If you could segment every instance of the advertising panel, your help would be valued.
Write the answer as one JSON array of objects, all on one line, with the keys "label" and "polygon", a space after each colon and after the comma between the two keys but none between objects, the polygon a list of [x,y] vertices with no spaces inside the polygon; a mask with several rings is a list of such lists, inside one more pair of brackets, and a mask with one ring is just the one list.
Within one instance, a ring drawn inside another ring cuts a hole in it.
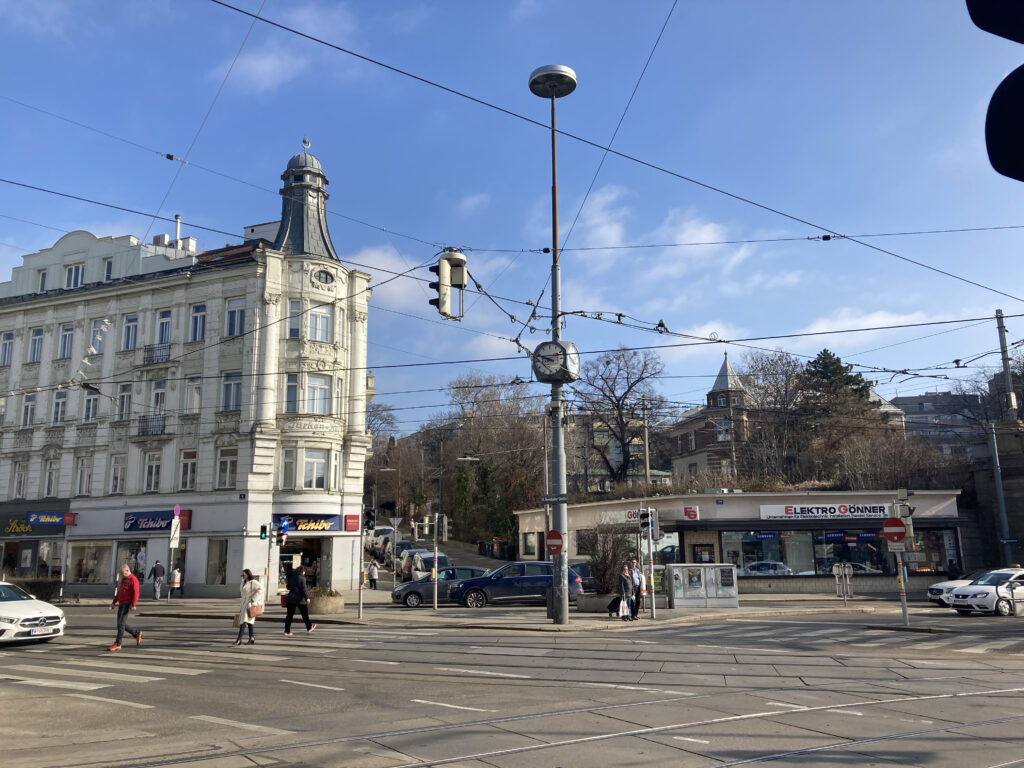
[{"label": "advertising panel", "polygon": [[289,534],[332,532],[342,530],[341,515],[284,515],[276,514],[272,517],[274,524],[280,526],[282,522],[287,521]]},{"label": "advertising panel", "polygon": [[[123,531],[128,532],[138,531],[147,532],[156,531],[170,534],[174,511],[170,510],[165,510],[125,513],[124,518]],[[191,530],[191,510],[181,509],[180,514],[180,530]]]},{"label": "advertising panel", "polygon": [[784,520],[788,521],[799,520],[825,521],[840,520],[855,518],[885,518],[889,516],[890,504],[860,504],[837,503],[825,505],[803,505],[799,504],[765,505],[760,505],[760,520]]}]

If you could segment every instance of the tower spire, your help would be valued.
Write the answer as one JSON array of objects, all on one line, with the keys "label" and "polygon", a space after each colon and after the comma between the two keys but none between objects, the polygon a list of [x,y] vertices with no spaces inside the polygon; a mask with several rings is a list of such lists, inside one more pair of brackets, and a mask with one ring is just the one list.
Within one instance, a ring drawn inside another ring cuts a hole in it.
[{"label": "tower spire", "polygon": [[326,188],[328,181],[317,158],[307,151],[310,145],[308,138],[302,140],[303,151],[291,158],[281,178],[284,183],[280,193],[282,197],[282,212],[280,225],[272,248],[289,255],[311,256],[340,261],[331,240],[326,220],[326,201],[329,197]]}]

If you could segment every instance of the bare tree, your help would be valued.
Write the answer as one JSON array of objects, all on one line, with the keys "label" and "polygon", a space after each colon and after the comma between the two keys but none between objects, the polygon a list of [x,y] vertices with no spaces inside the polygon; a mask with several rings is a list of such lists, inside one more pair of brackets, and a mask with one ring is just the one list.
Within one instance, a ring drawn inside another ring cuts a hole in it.
[{"label": "bare tree", "polygon": [[594,429],[607,429],[608,440],[594,441],[594,448],[600,457],[612,482],[622,482],[628,477],[630,466],[630,445],[643,440],[643,413],[645,405],[649,413],[661,412],[666,405],[663,397],[655,391],[653,383],[665,370],[659,355],[649,350],[640,351],[623,349],[605,353],[583,365],[580,379],[574,386],[579,410],[589,417]]},{"label": "bare tree", "polygon": [[744,471],[755,478],[773,478],[790,482],[796,481],[796,457],[800,453],[806,433],[806,415],[801,408],[807,386],[803,363],[785,351],[748,353],[745,357],[741,374],[746,390],[746,406],[751,427],[749,439],[743,449]]}]

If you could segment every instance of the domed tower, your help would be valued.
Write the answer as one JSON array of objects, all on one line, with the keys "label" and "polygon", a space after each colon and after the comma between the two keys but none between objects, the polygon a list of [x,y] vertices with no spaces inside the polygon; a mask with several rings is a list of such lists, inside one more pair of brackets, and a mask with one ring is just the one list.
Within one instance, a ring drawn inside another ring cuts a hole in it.
[{"label": "domed tower", "polygon": [[[327,180],[319,160],[306,150],[290,158],[282,178],[284,184],[280,192],[282,196],[282,217],[272,249],[288,255],[311,256],[339,261],[331,240],[325,215],[325,205],[329,195],[326,190]],[[302,145],[308,149],[308,141],[304,141]]]},{"label": "domed tower", "polygon": [[726,351],[724,361],[712,387],[708,394],[707,406],[711,408],[717,408],[736,406],[745,406],[745,388],[740,377],[730,363]]}]

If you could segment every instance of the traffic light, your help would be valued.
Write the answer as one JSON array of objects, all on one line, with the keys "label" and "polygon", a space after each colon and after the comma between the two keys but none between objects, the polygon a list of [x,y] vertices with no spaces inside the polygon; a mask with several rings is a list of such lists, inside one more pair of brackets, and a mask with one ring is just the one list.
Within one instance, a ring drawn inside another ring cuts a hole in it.
[{"label": "traffic light", "polygon": [[[1000,174],[1024,182],[1024,146],[1020,139],[1024,132],[1024,66],[1020,66],[1009,74],[996,88],[987,111],[985,129],[986,144],[991,165]],[[965,0],[971,20],[983,31],[1020,43],[1024,43],[1024,7],[1020,3],[1001,0]]]},{"label": "traffic light", "polygon": [[260,530],[260,539],[265,541],[268,537],[268,525],[261,525]]},{"label": "traffic light", "polygon": [[652,540],[657,541],[661,539],[662,535],[660,527],[660,521],[658,513],[656,509],[650,508],[651,518],[651,522]]},{"label": "traffic light", "polygon": [[437,298],[428,300],[430,304],[436,307],[441,315],[447,317],[451,317],[451,271],[450,264],[443,255],[436,265],[429,267],[429,271],[438,276],[438,281],[429,283],[429,288],[437,291]]},{"label": "traffic light", "polygon": [[375,510],[364,510],[364,529],[369,530],[373,530],[375,527]]}]

